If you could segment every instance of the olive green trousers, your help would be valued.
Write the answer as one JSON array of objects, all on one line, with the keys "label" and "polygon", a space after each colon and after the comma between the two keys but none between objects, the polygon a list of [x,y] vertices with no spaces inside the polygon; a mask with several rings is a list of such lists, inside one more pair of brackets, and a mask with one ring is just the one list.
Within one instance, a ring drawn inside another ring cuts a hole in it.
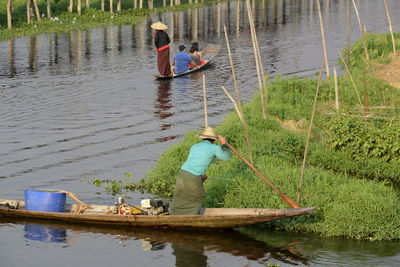
[{"label": "olive green trousers", "polygon": [[171,215],[195,215],[199,214],[203,201],[205,198],[205,193],[203,185],[203,181],[202,176],[197,176],[188,172],[181,170],[180,175],[177,177],[174,192],[173,198],[171,206]]}]

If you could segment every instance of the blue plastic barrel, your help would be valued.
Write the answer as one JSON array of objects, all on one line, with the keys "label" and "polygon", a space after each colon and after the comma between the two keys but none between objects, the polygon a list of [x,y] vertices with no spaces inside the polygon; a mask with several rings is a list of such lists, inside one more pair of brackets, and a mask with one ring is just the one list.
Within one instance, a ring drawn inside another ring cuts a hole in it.
[{"label": "blue plastic barrel", "polygon": [[64,193],[58,193],[59,190],[51,189],[32,189],[24,191],[25,195],[25,209],[29,211],[35,211],[56,212],[65,212],[66,194]]}]

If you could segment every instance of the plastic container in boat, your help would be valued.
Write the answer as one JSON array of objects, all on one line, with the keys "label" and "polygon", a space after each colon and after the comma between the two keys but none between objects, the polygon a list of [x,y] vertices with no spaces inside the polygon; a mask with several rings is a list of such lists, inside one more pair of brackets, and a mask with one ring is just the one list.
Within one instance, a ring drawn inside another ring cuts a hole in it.
[{"label": "plastic container in boat", "polygon": [[34,211],[57,212],[65,212],[66,194],[64,193],[58,193],[59,190],[51,189],[32,189],[30,190],[25,190],[25,209],[28,211]]}]

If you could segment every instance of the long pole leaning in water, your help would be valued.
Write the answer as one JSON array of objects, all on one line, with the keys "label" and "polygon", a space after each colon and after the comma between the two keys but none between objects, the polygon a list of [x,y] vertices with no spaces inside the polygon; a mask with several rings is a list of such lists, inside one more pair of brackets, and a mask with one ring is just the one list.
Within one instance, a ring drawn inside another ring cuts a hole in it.
[{"label": "long pole leaning in water", "polygon": [[275,191],[279,194],[286,203],[292,208],[300,208],[300,206],[294,202],[294,201],[284,194],[277,188],[268,180],[250,163],[237,151],[228,143],[226,141],[226,145],[243,161],[258,175]]},{"label": "long pole leaning in water", "polygon": [[365,54],[367,61],[369,61],[369,57],[367,48],[365,39],[365,35],[363,29],[362,30],[362,25],[358,10],[355,2],[352,0],[353,6],[354,6],[357,17],[359,24],[360,31]]},{"label": "long pole leaning in water", "polygon": [[325,62],[327,77],[328,79],[330,75],[328,61],[327,56],[327,52],[325,40],[325,37],[323,24],[321,12],[319,0],[315,1],[317,2],[318,11],[320,23],[321,32],[322,38],[323,50],[324,54]]},{"label": "long pole leaning in water", "polygon": [[[231,54],[229,42],[226,29],[226,26],[224,25],[225,38],[226,38],[228,53],[230,61],[233,77],[237,96],[239,107],[238,115],[240,120],[241,120],[245,135],[247,145],[249,154],[250,161],[253,165],[253,159],[249,140],[246,126],[243,114],[240,97],[239,94],[237,82],[235,73]],[[234,104],[235,105],[233,98],[231,98],[229,94],[227,94],[228,96]]]},{"label": "long pole leaning in water", "polygon": [[390,16],[387,3],[387,0],[384,0],[386,11],[388,19],[390,31],[392,40],[393,50],[394,55],[396,55],[396,50],[394,37],[392,27]]},{"label": "long pole leaning in water", "polygon": [[316,107],[319,91],[319,89],[321,81],[323,69],[325,63],[323,60],[321,67],[315,95],[312,113],[308,131],[306,143],[303,160],[300,179],[299,184],[297,198],[297,204],[301,203],[300,202],[300,197],[303,180],[305,166],[308,150],[310,137],[314,118]]},{"label": "long pole leaning in water", "polygon": [[[264,121],[266,118],[266,114],[264,102],[264,98],[262,90],[262,85],[260,71],[259,63],[258,58],[258,54],[256,48],[255,40],[253,30],[251,30],[251,34],[255,59],[257,72],[259,86],[263,115]],[[248,0],[246,0],[247,9],[248,13],[250,28],[254,27],[254,22],[252,19],[250,1]]]}]

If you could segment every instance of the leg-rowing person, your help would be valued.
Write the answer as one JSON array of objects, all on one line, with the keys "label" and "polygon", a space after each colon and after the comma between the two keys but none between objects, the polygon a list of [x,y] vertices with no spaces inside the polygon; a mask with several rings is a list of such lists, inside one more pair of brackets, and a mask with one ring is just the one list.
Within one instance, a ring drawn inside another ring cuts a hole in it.
[{"label": "leg-rowing person", "polygon": [[[205,198],[205,193],[203,185],[203,181],[207,179],[206,170],[215,158],[225,161],[230,160],[230,150],[224,137],[220,135],[217,137],[214,131],[211,127],[207,127],[202,134],[198,135],[203,141],[195,144],[191,147],[188,158],[181,168],[181,171],[176,181],[171,208],[171,215],[195,215],[199,213]],[[217,139],[222,146],[213,143]]]}]

